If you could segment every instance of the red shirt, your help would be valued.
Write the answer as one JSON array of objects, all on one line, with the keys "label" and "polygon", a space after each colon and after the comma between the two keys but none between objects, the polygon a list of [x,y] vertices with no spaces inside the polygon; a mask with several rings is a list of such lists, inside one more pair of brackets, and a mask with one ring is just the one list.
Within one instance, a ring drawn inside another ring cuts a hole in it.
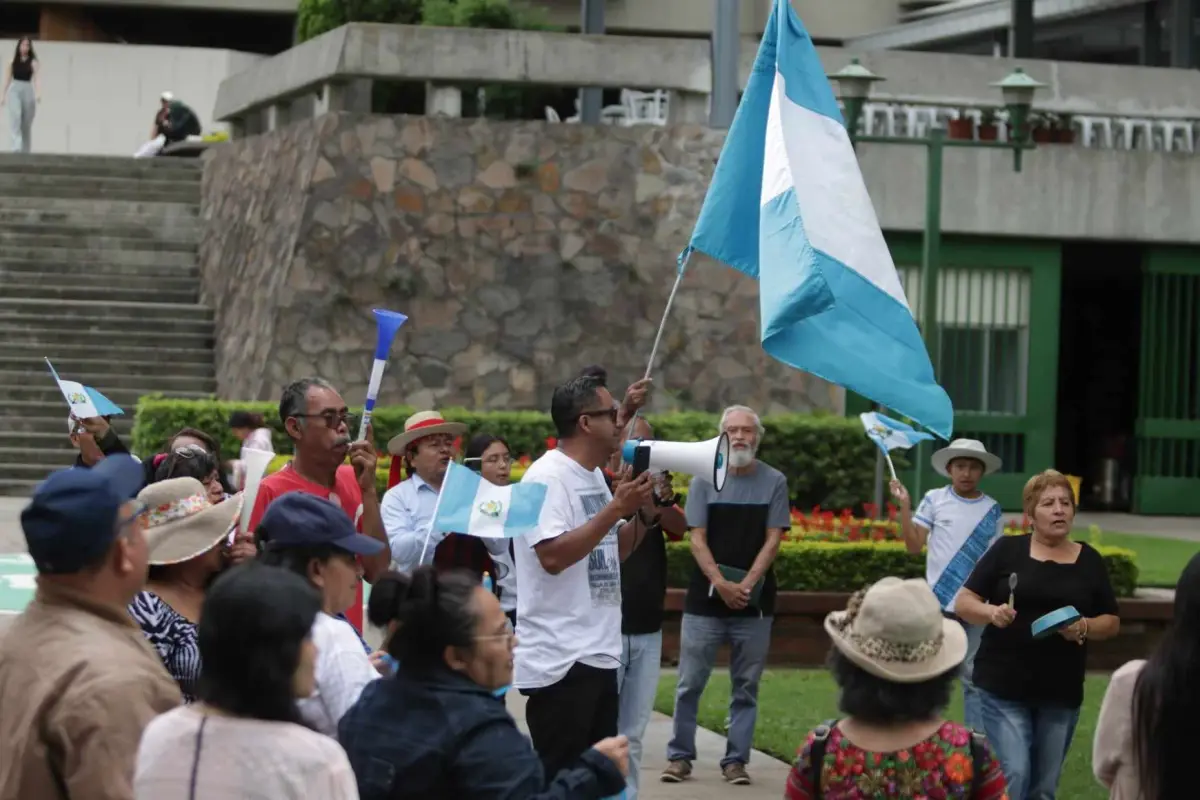
[{"label": "red shirt", "polygon": [[[341,465],[336,472],[334,488],[332,492],[327,488],[312,482],[301,476],[289,465],[262,480],[250,519],[249,528],[252,532],[256,529],[270,503],[282,495],[293,492],[303,492],[326,499],[343,509],[354,523],[355,529],[361,533],[363,509],[362,494],[352,465]],[[362,633],[363,590],[360,582],[354,605],[345,612],[346,618]]]}]

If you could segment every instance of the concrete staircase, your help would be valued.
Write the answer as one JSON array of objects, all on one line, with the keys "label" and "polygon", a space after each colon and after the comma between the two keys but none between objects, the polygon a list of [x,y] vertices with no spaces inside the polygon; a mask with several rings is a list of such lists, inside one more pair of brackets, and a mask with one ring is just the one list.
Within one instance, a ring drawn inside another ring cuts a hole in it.
[{"label": "concrete staircase", "polygon": [[199,241],[200,164],[192,160],[25,155],[0,154],[0,494],[27,495],[50,471],[73,464],[75,454],[67,435],[67,407],[42,360],[48,356],[62,376],[97,388],[127,412],[115,420],[115,428],[128,445],[135,405],[140,395],[158,392],[170,397],[202,397],[215,392],[212,312],[199,304],[197,252]]}]

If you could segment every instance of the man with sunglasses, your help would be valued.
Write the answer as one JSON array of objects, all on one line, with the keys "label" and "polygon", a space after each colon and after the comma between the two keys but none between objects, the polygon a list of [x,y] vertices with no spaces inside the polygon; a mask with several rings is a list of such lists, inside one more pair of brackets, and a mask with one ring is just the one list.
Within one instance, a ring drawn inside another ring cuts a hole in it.
[{"label": "man with sunglasses", "polygon": [[598,377],[584,374],[555,389],[550,410],[559,445],[542,456],[529,469],[522,480],[546,485],[546,494],[537,529],[513,541],[518,597],[514,686],[527,696],[526,719],[532,740],[548,775],[553,775],[601,739],[617,735],[618,709],[617,668],[622,664],[620,563],[634,548],[636,539],[646,534],[636,512],[652,501],[653,485],[649,472],[618,484],[614,498],[601,471],[620,443],[619,407]]},{"label": "man with sunglasses", "polygon": [[0,649],[0,795],[0,800],[54,800],[75,797],[131,798],[135,758],[143,730],[152,718],[181,704],[180,690],[125,609],[145,583],[148,569],[145,509],[135,498],[143,483],[142,466],[127,454],[113,454],[89,470],[69,469],[53,473],[39,486],[20,517],[29,553],[38,571],[36,595],[26,610],[13,621],[4,638],[15,645]]},{"label": "man with sunglasses", "polygon": [[83,419],[70,415],[68,419],[69,438],[74,448],[79,451],[75,464],[79,468],[92,468],[107,456],[116,453],[128,453],[127,448],[110,425],[111,417],[95,417]]},{"label": "man with sunglasses", "polygon": [[[359,532],[387,544],[375,479],[377,461],[369,425],[365,441],[352,442],[350,431],[358,422],[332,385],[320,378],[306,378],[293,382],[283,390],[278,413],[285,430],[294,443],[293,459],[282,469],[262,480],[250,519],[250,530],[255,530],[270,503],[280,496],[297,491],[321,497],[337,505],[350,517]],[[385,547],[379,554],[361,557],[365,579],[370,583],[389,569],[389,550]],[[347,614],[348,620],[362,632],[362,591],[360,585],[358,599]]]}]

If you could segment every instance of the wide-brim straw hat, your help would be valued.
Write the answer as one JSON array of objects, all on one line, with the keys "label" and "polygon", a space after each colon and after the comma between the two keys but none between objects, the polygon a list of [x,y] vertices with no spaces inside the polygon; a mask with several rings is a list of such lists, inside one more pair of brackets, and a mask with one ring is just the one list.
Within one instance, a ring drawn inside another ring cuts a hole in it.
[{"label": "wide-brim straw hat", "polygon": [[903,580],[889,576],[853,596],[846,610],[833,612],[826,616],[824,626],[834,645],[847,659],[874,676],[897,683],[919,683],[934,678],[956,668],[967,656],[967,636],[961,624],[943,616],[939,603],[926,582],[921,579]]},{"label": "wide-brim straw hat", "polygon": [[424,437],[441,434],[447,434],[458,437],[467,431],[467,424],[446,421],[438,411],[422,411],[414,414],[407,419],[404,426],[404,432],[391,439],[388,444],[388,452],[393,456],[403,456],[408,446],[413,442]]},{"label": "wide-brim straw hat", "polygon": [[956,439],[946,447],[935,452],[931,459],[935,471],[944,476],[949,477],[948,464],[956,458],[969,458],[981,462],[984,466],[984,474],[986,475],[999,471],[1002,465],[1001,459],[988,451],[981,441],[970,439]]},{"label": "wide-brim straw hat", "polygon": [[209,501],[206,487],[198,480],[189,476],[156,482],[147,486],[138,494],[138,499],[145,504],[148,527],[146,534],[150,564],[158,566],[186,562],[209,551],[224,539],[239,519],[243,504],[243,494],[239,493],[216,505]]}]

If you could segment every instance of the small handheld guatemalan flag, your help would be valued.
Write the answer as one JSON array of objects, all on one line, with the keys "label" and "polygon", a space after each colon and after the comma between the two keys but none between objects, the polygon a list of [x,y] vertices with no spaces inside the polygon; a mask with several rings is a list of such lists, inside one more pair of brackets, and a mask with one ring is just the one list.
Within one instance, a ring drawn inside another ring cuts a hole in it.
[{"label": "small handheld guatemalan flag", "polygon": [[433,531],[461,533],[482,538],[514,538],[528,532],[537,526],[546,493],[546,485],[536,483],[520,483],[507,486],[498,486],[488,481],[475,471],[452,462],[444,479],[432,525]]}]

